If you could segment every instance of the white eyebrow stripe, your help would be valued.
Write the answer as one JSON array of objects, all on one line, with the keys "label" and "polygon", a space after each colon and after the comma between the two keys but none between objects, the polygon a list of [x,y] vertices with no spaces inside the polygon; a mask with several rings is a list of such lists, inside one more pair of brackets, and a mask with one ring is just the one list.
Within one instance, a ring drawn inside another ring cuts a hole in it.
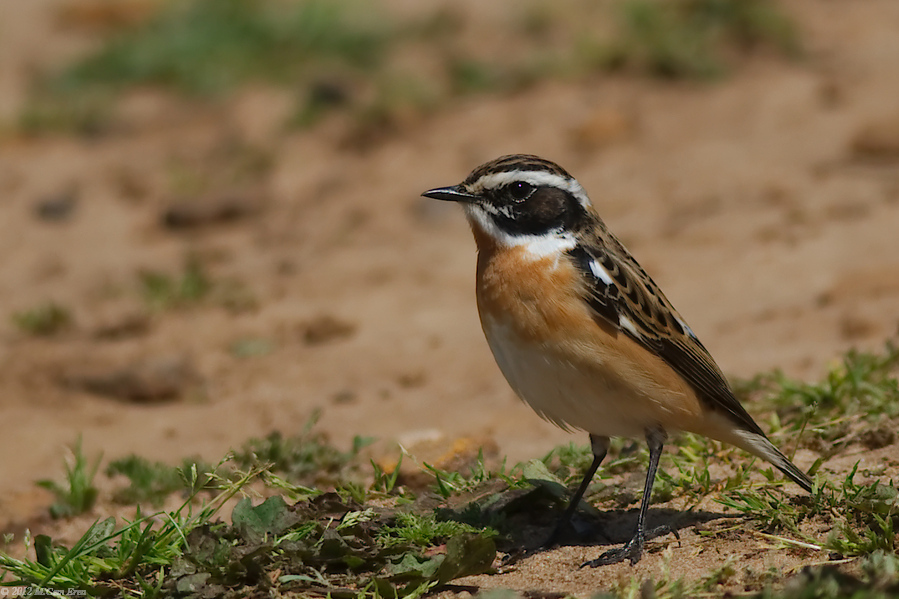
[{"label": "white eyebrow stripe", "polygon": [[594,276],[595,276],[608,286],[615,285],[611,277],[604,267],[595,259],[591,259],[589,263],[590,269]]},{"label": "white eyebrow stripe", "polygon": [[535,186],[544,186],[555,187],[567,191],[577,198],[580,204],[585,207],[591,206],[590,200],[582,186],[574,178],[567,178],[554,173],[543,171],[504,171],[506,172],[493,173],[482,177],[471,186],[470,191],[475,194],[485,189],[495,189],[516,181],[522,181]]}]

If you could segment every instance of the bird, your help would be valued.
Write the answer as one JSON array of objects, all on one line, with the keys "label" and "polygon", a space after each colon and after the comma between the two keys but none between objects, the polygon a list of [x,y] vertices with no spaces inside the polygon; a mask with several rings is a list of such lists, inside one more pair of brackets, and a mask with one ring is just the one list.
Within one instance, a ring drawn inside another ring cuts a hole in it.
[{"label": "bird", "polygon": [[731,444],[771,463],[804,490],[812,493],[813,480],[775,447],[737,399],[732,388],[705,346],[648,274],[604,224],[581,184],[560,165],[535,155],[515,154],[502,156],[476,167],[460,184],[426,190],[422,197],[458,203],[463,209],[477,245],[476,302],[483,332],[500,370],[518,397],[545,419],[565,429],[588,432],[593,460],[554,530],[542,547],[552,547],[568,524],[608,450],[612,437],[645,438],[649,449],[649,461],[635,532],[628,542],[583,565],[595,567],[628,561],[633,565],[640,561],[647,538],[675,530],[667,527],[646,531],[645,521],[663,445],[670,433],[686,431]]}]

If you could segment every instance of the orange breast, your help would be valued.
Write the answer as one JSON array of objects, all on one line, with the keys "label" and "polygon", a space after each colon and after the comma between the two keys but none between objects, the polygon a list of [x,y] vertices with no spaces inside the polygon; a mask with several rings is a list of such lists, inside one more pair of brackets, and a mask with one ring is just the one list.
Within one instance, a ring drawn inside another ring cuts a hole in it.
[{"label": "orange breast", "polygon": [[542,343],[548,341],[547,335],[557,339],[561,336],[568,337],[572,332],[595,327],[589,308],[582,299],[583,284],[574,266],[565,256],[534,258],[527,256],[527,250],[523,248],[506,249],[500,252],[492,251],[479,250],[477,280],[477,301],[482,320],[488,315],[496,320],[505,322],[514,329],[521,340]]}]

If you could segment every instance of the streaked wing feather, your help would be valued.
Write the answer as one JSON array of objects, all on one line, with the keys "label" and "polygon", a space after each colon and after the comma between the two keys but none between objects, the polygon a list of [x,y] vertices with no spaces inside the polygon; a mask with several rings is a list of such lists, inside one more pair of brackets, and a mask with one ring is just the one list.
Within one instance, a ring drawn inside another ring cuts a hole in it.
[{"label": "streaked wing feather", "polygon": [[[626,250],[619,243],[614,253],[598,245],[578,246],[569,251],[569,255],[588,282],[585,299],[595,314],[661,357],[699,392],[699,397],[711,407],[725,411],[746,430],[764,436],[763,432],[735,397],[723,374],[707,350],[689,328],[658,287]],[[622,326],[622,322],[629,322],[632,326]]]},{"label": "streaked wing feather", "polygon": [[617,286],[608,284],[595,274],[590,263],[595,260],[594,256],[581,245],[576,245],[569,253],[578,268],[587,278],[590,282],[587,295],[585,299],[593,311],[616,328],[620,326],[620,312],[618,307],[621,301],[621,293]]}]

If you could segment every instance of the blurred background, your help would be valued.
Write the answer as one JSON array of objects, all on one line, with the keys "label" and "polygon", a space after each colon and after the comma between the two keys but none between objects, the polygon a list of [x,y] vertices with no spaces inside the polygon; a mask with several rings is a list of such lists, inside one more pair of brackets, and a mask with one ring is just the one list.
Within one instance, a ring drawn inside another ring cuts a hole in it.
[{"label": "blurred background", "polygon": [[537,153],[560,163],[581,181],[604,219],[666,292],[728,374],[741,378],[778,367],[796,378],[817,376],[848,347],[876,349],[897,332],[899,309],[899,3],[891,0],[537,0],[416,2],[409,0],[0,0],[0,400],[3,418],[0,511],[9,515],[45,500],[32,481],[57,475],[63,450],[82,434],[85,453],[111,459],[132,453],[172,463],[192,454],[213,461],[251,437],[301,431],[312,420],[340,447],[360,435],[379,439],[373,450],[387,456],[396,446],[485,447],[516,462],[575,438],[543,422],[515,398],[494,364],[478,324],[473,290],[475,247],[463,217],[450,206],[419,198],[424,189],[460,182],[476,165],[505,153]]}]

